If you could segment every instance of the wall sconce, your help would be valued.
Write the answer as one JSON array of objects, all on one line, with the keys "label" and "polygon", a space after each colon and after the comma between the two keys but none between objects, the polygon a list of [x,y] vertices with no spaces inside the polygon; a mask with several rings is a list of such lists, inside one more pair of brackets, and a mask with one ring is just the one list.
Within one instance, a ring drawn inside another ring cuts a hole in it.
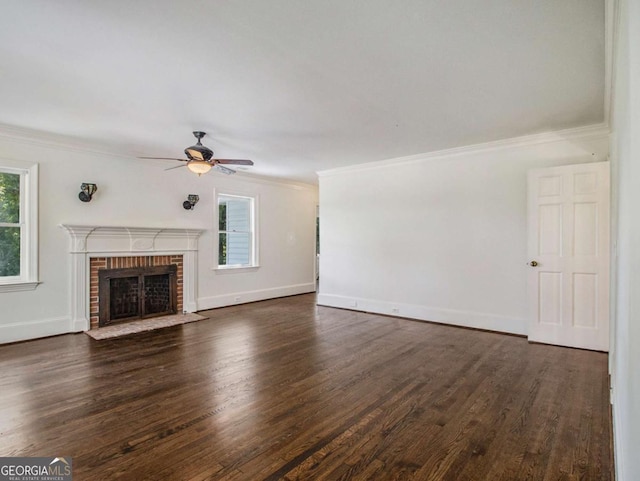
[{"label": "wall sconce", "polygon": [[189,210],[193,209],[196,204],[197,204],[199,200],[199,196],[197,195],[189,194],[187,200],[183,202],[183,207],[185,210]]},{"label": "wall sconce", "polygon": [[81,183],[81,191],[78,195],[79,199],[83,202],[91,202],[93,194],[97,191],[97,185],[92,183]]}]

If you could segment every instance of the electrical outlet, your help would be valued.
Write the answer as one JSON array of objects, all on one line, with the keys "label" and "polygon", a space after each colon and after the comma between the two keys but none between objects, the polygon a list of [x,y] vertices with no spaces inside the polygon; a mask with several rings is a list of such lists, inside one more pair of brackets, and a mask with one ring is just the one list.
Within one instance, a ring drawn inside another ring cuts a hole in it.
[{"label": "electrical outlet", "polygon": [[236,296],[235,298],[234,296],[234,301],[238,302],[239,300],[240,302],[241,298],[240,296]]},{"label": "electrical outlet", "polygon": [[393,314],[398,314],[400,311],[400,309],[398,308],[392,308],[391,311]]},{"label": "electrical outlet", "polygon": [[357,301],[352,301],[349,303],[349,307],[350,307],[354,308],[358,306]]}]

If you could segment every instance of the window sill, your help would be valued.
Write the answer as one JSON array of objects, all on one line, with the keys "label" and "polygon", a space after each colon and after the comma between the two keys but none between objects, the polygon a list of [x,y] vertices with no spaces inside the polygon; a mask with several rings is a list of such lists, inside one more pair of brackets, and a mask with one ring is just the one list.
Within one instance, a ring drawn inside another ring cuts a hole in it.
[{"label": "window sill", "polygon": [[217,274],[235,274],[253,272],[257,271],[261,267],[258,265],[253,266],[231,267],[215,267],[211,269]]},{"label": "window sill", "polygon": [[36,281],[17,281],[15,282],[0,284],[0,293],[8,292],[31,291],[36,289],[40,282]]}]

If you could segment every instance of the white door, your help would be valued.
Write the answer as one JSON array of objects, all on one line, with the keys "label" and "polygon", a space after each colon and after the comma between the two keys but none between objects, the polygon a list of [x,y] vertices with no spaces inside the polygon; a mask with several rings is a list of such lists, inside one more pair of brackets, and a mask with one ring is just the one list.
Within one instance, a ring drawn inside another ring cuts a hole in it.
[{"label": "white door", "polygon": [[609,162],[600,162],[533,170],[528,173],[528,245],[529,341],[604,351],[609,351],[609,185]]}]

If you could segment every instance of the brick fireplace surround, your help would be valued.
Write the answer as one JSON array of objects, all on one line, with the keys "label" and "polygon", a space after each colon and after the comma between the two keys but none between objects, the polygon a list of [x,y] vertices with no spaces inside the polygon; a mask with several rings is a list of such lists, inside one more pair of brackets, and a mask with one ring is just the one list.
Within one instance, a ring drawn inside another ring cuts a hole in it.
[{"label": "brick fireplace surround", "polygon": [[177,312],[194,312],[198,309],[196,296],[198,239],[203,230],[187,228],[163,228],[66,225],[59,226],[66,230],[70,239],[69,255],[70,261],[70,299],[72,322],[72,330],[77,332],[97,328],[98,318],[98,268],[112,268],[138,267],[177,264],[178,287]]},{"label": "brick fireplace surround", "polygon": [[183,313],[183,255],[165,255],[163,256],[95,257],[90,257],[90,329],[97,329],[99,322],[99,302],[100,294],[99,290],[98,273],[100,269],[134,268],[139,267],[145,267],[173,265],[177,265],[177,313]]}]

